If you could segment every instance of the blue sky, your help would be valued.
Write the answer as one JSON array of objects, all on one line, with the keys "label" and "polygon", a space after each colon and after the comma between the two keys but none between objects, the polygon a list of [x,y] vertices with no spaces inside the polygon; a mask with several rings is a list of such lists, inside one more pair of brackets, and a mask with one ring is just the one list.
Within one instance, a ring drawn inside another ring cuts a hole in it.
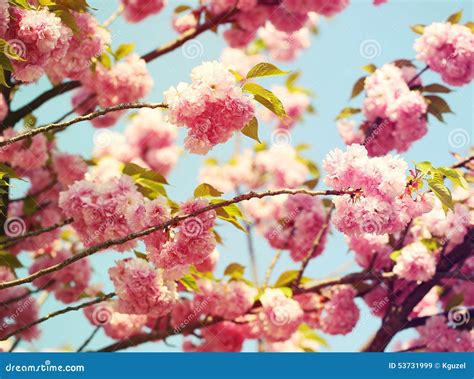
[{"label": "blue sky", "polygon": [[[348,102],[353,83],[365,73],[361,67],[370,63],[380,66],[387,62],[402,58],[413,59],[415,55],[412,46],[416,36],[408,26],[445,20],[452,13],[464,8],[463,22],[473,19],[473,3],[469,1],[392,1],[379,7],[372,6],[371,1],[353,1],[349,8],[334,18],[322,20],[319,26],[320,33],[312,38],[312,46],[291,64],[278,64],[282,69],[302,70],[301,83],[316,94],[313,101],[318,113],[307,117],[291,134],[292,144],[311,143],[311,149],[304,155],[319,163],[329,150],[343,146],[333,119],[344,106],[360,106],[361,98]],[[428,135],[403,156],[409,162],[429,160],[436,165],[448,165],[453,162],[449,152],[467,153],[450,146],[448,137],[451,130],[462,127],[473,140],[473,115],[474,95],[472,85],[457,89],[446,97],[455,114],[446,116],[446,125],[431,118]],[[202,55],[194,59],[187,59],[179,49],[150,64],[149,69],[155,81],[155,88],[149,97],[150,101],[161,101],[163,91],[181,81],[187,81],[192,68],[203,61],[217,59],[225,45],[219,35],[208,33],[198,38],[203,47]],[[119,19],[112,26],[114,49],[122,43],[135,42],[137,53],[142,54],[176,37],[169,24],[172,10],[183,3],[171,0],[164,12],[137,25],[130,25]],[[35,349],[63,346],[78,348],[93,329],[80,312],[61,316],[42,324],[43,337],[30,346]],[[349,253],[340,233],[334,232],[330,237],[324,254],[311,262],[307,272],[309,276],[316,278],[335,276],[359,269],[353,261],[353,254]],[[196,185],[199,168],[204,158],[185,153],[169,178],[171,186],[168,192],[177,200],[183,200],[191,196]],[[361,304],[361,319],[353,332],[345,337],[328,337],[332,351],[357,351],[379,326],[380,320],[371,316],[365,306]],[[88,122],[71,127],[60,135],[59,145],[62,150],[78,153],[89,158],[93,142],[94,130]],[[223,226],[219,231],[224,236],[225,246],[220,248],[221,256],[218,273],[230,262],[238,261],[248,265],[245,236],[231,227]],[[68,95],[49,102],[35,113],[41,123],[51,122],[71,108]],[[94,281],[108,282],[107,269],[125,255],[106,251],[93,257]],[[45,79],[20,91],[16,97],[14,109],[51,86]],[[257,259],[261,276],[274,255],[267,243],[259,238],[256,242]],[[90,0],[100,21],[104,21],[117,8],[118,0]],[[372,60],[367,60],[360,52],[361,44],[374,40],[378,50]],[[274,278],[282,272],[296,267],[285,254],[276,267]],[[232,150],[232,142],[213,150],[209,155],[221,158],[229,157]],[[168,351],[173,349],[162,344],[147,344],[137,348],[142,351]],[[101,331],[89,346],[97,349],[111,342]],[[42,314],[61,308],[60,304],[50,297],[41,310]],[[426,73],[422,78],[424,83],[441,83],[438,74]],[[261,139],[268,141],[271,129],[261,126]],[[122,130],[125,123],[123,119],[113,130]],[[180,346],[180,339],[171,339],[171,343]],[[254,344],[246,344],[246,350],[253,350]],[[278,77],[265,83],[281,82]]]}]

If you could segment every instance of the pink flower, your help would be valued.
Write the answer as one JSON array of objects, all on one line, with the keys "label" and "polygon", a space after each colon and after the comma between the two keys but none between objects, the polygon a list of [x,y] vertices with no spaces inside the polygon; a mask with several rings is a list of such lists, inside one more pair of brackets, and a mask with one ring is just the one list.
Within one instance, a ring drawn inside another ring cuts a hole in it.
[{"label": "pink flower", "polygon": [[100,26],[93,16],[88,13],[74,13],[74,18],[79,29],[78,33],[74,34],[69,43],[69,47],[64,58],[47,66],[46,71],[48,75],[53,82],[58,83],[67,77],[76,80],[80,80],[86,72],[90,69],[91,63],[91,59],[99,57],[105,50],[111,41],[110,33],[104,28]]},{"label": "pink flower", "polygon": [[426,281],[432,278],[436,270],[436,259],[433,252],[430,252],[424,244],[420,242],[416,242],[406,246],[402,249],[400,254],[393,269],[393,272],[402,278],[411,281]]},{"label": "pink flower", "polygon": [[[263,41],[273,59],[283,61],[292,61],[298,57],[302,50],[309,48],[310,44],[310,33],[308,28],[302,26],[304,24],[298,24],[299,26],[297,31],[289,32],[278,30],[272,23],[266,22],[265,27],[259,28],[258,35]],[[275,17],[271,19],[275,23]],[[284,19],[288,20],[287,15]]]},{"label": "pink flower", "polygon": [[[45,275],[33,281],[33,285],[39,288],[44,288],[49,291],[54,292],[56,299],[65,303],[71,303],[78,300],[80,296],[88,286],[91,273],[91,269],[88,260],[84,259],[79,262],[71,264],[53,274]],[[31,274],[41,270],[55,265],[64,261],[72,256],[70,252],[62,248],[56,249],[46,254],[39,256],[30,267],[29,272]]]},{"label": "pink flower", "polygon": [[195,345],[190,341],[185,341],[183,345],[183,350],[187,352],[237,352],[241,351],[244,339],[244,337],[241,331],[241,327],[229,321],[224,321],[213,325],[202,328],[201,332],[203,339],[202,343],[199,345]]},{"label": "pink flower", "polygon": [[330,300],[324,304],[321,320],[321,327],[323,331],[334,336],[340,334],[344,335],[352,331],[358,321],[360,312],[354,301],[354,299],[356,292],[352,286],[344,285],[336,286],[331,288],[329,295]]},{"label": "pink flower", "polygon": [[196,16],[192,13],[187,14],[183,16],[179,16],[175,13],[174,15],[173,13],[172,27],[173,25],[174,30],[181,34],[186,32],[196,27],[198,22]]},{"label": "pink flower", "polygon": [[145,3],[141,0],[121,0],[124,7],[124,16],[126,20],[132,23],[139,22],[148,17],[155,14],[159,13],[163,9],[166,4],[166,0],[147,0]]},{"label": "pink flower", "polygon": [[380,285],[375,288],[363,296],[363,298],[370,310],[372,314],[378,317],[383,317],[388,309],[389,303],[388,292],[386,288]]},{"label": "pink flower", "polygon": [[285,296],[283,292],[278,289],[266,289],[265,291],[259,299],[262,305],[262,310],[258,315],[261,330],[266,339],[273,342],[278,341],[283,341],[289,339],[303,320],[303,312],[298,302]]},{"label": "pink flower", "polygon": [[198,271],[203,272],[213,272],[217,264],[220,255],[218,250],[214,249],[212,253],[201,262],[195,264],[195,267]]},{"label": "pink flower", "polygon": [[0,0],[0,36],[5,36],[5,34],[8,28],[9,20],[10,22],[9,5],[9,0]]},{"label": "pink flower", "polygon": [[170,312],[178,297],[176,290],[176,283],[169,281],[164,281],[161,271],[154,269],[145,260],[139,259],[126,259],[116,262],[116,266],[109,269],[109,275],[115,287],[116,292],[118,296],[118,311],[122,313],[147,315],[157,317],[165,315]]},{"label": "pink flower", "polygon": [[221,62],[240,74],[244,78],[248,72],[253,67],[265,59],[259,54],[255,54],[249,55],[244,51],[240,49],[228,48],[224,48],[220,58]]},{"label": "pink flower", "polygon": [[75,155],[64,153],[55,152],[53,156],[52,162],[54,170],[57,174],[58,180],[62,185],[66,187],[77,181],[83,179],[84,175],[87,171],[88,167],[84,161],[79,155]]},{"label": "pink flower", "polygon": [[15,79],[24,82],[29,82],[36,81],[44,72],[45,67],[61,60],[67,52],[69,41],[72,36],[72,30],[62,24],[61,19],[47,9],[43,8],[36,10],[26,10],[11,6],[10,11],[11,18],[7,33],[7,39],[16,40],[16,51],[25,61],[12,60],[14,71],[13,75]]},{"label": "pink flower", "polygon": [[255,107],[252,99],[244,94],[240,87],[235,86],[235,78],[224,65],[214,61],[205,63],[193,69],[191,76],[192,84],[181,83],[176,87],[171,87],[165,94],[165,100],[169,107],[169,113],[170,121],[175,125],[188,127],[188,134],[185,141],[185,147],[191,152],[198,154],[205,154],[217,144],[225,142],[231,137],[234,132],[239,131],[251,120],[254,115]]},{"label": "pink flower", "polygon": [[[349,248],[353,250],[356,254],[355,259],[358,265],[364,268],[368,269],[373,262],[373,267],[373,268],[378,269],[386,268],[391,266],[392,262],[389,256],[393,249],[389,243],[389,237],[387,234],[381,235],[370,234],[368,233],[363,235],[357,236],[346,237]],[[375,262],[373,261],[375,253],[377,256]]]},{"label": "pink flower", "polygon": [[461,86],[470,83],[474,77],[473,63],[474,55],[474,36],[470,29],[463,25],[447,23],[434,23],[424,28],[423,35],[415,41],[414,48],[417,53],[417,59],[424,61],[433,71],[440,73],[442,78],[446,83],[457,86]]}]

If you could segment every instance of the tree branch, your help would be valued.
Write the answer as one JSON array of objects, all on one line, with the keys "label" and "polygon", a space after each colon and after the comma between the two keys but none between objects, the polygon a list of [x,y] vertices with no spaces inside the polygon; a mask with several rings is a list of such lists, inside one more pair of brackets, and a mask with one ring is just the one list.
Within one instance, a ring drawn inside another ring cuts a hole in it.
[{"label": "tree branch", "polygon": [[45,316],[23,326],[8,334],[0,339],[0,341],[4,341],[11,337],[20,333],[34,326],[46,321],[50,319],[66,313],[79,310],[88,306],[96,304],[102,302],[111,298],[115,296],[115,293],[110,293],[103,296],[97,298],[91,301],[80,304],[81,305],[67,307],[57,311],[51,313]]},{"label": "tree branch", "polygon": [[163,223],[129,235],[120,238],[107,241],[84,250],[62,262],[36,272],[26,277],[6,282],[0,283],[0,290],[6,288],[13,287],[22,284],[29,283],[38,278],[59,270],[79,260],[94,254],[99,251],[109,248],[116,245],[120,245],[132,240],[145,236],[159,230],[161,230],[177,224],[185,219],[193,217],[211,210],[217,209],[226,206],[255,198],[261,198],[282,195],[306,194],[312,196],[322,196],[352,194],[359,193],[359,190],[343,191],[330,190],[322,191],[312,191],[305,189],[282,189],[280,190],[268,191],[260,193],[252,192],[234,197],[234,198],[217,203],[211,204],[194,212],[187,214],[174,217]]}]

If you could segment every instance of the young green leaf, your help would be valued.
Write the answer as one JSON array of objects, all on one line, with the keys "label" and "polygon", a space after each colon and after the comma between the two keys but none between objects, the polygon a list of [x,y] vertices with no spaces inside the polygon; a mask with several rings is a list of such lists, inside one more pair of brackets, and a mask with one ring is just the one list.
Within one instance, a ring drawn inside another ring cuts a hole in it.
[{"label": "young green leaf", "polygon": [[256,117],[253,117],[244,127],[241,131],[244,135],[258,142],[258,143],[262,143],[261,142],[258,135],[258,121]]},{"label": "young green leaf", "polygon": [[461,9],[460,11],[453,14],[448,17],[447,22],[451,23],[452,24],[457,24],[461,20],[463,13],[463,12]]},{"label": "young green leaf", "polygon": [[415,25],[410,27],[412,31],[418,34],[422,35],[424,32],[425,25],[419,24]]},{"label": "young green leaf", "polygon": [[201,183],[194,191],[194,197],[217,197],[222,195],[223,193],[215,188],[211,185],[207,183]]},{"label": "young green leaf", "polygon": [[289,73],[289,71],[284,71],[280,69],[274,65],[270,63],[263,62],[256,65],[247,73],[246,78],[248,79],[252,78],[269,76],[284,75]]},{"label": "young green leaf", "polygon": [[124,58],[130,54],[131,53],[132,53],[135,48],[135,44],[121,44],[117,49],[114,54],[115,59],[118,61]]},{"label": "young green leaf", "polygon": [[350,97],[351,99],[357,97],[364,89],[364,87],[366,76],[359,78],[354,85],[352,89],[351,97]]},{"label": "young green leaf", "polygon": [[428,185],[433,192],[438,198],[441,202],[444,207],[446,208],[453,209],[453,202],[451,192],[445,185],[436,180],[428,180]]},{"label": "young green leaf", "polygon": [[344,107],[338,115],[337,114],[336,120],[340,120],[351,116],[352,115],[362,112],[360,108],[346,107],[345,108]]},{"label": "young green leaf", "polygon": [[254,99],[261,104],[271,111],[280,118],[283,119],[287,118],[287,115],[283,105],[278,97],[270,91],[255,83],[246,83],[243,87],[243,91],[250,93],[254,95]]},{"label": "young green leaf", "polygon": [[225,269],[223,274],[234,278],[242,278],[245,272],[245,266],[243,266],[238,263],[230,263]]},{"label": "young green leaf", "polygon": [[374,73],[376,71],[377,67],[373,64],[369,64],[362,67],[362,69],[366,71],[370,74]]},{"label": "young green leaf", "polygon": [[289,271],[283,272],[279,277],[274,285],[274,287],[282,287],[286,286],[290,284],[298,278],[299,272],[298,270],[291,270]]}]

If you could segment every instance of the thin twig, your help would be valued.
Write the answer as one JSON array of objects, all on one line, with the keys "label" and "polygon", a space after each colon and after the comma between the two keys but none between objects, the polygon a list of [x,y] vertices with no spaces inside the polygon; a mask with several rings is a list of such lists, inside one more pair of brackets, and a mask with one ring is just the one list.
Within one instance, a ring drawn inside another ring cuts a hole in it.
[{"label": "thin twig", "polygon": [[273,271],[277,263],[281,256],[282,252],[282,250],[278,250],[274,256],[266,272],[265,279],[263,284],[263,288],[269,287],[268,286],[269,282]]},{"label": "thin twig", "polygon": [[91,334],[77,350],[77,352],[82,352],[92,340],[97,333],[101,328],[103,326],[99,325],[93,330],[93,331]]}]

